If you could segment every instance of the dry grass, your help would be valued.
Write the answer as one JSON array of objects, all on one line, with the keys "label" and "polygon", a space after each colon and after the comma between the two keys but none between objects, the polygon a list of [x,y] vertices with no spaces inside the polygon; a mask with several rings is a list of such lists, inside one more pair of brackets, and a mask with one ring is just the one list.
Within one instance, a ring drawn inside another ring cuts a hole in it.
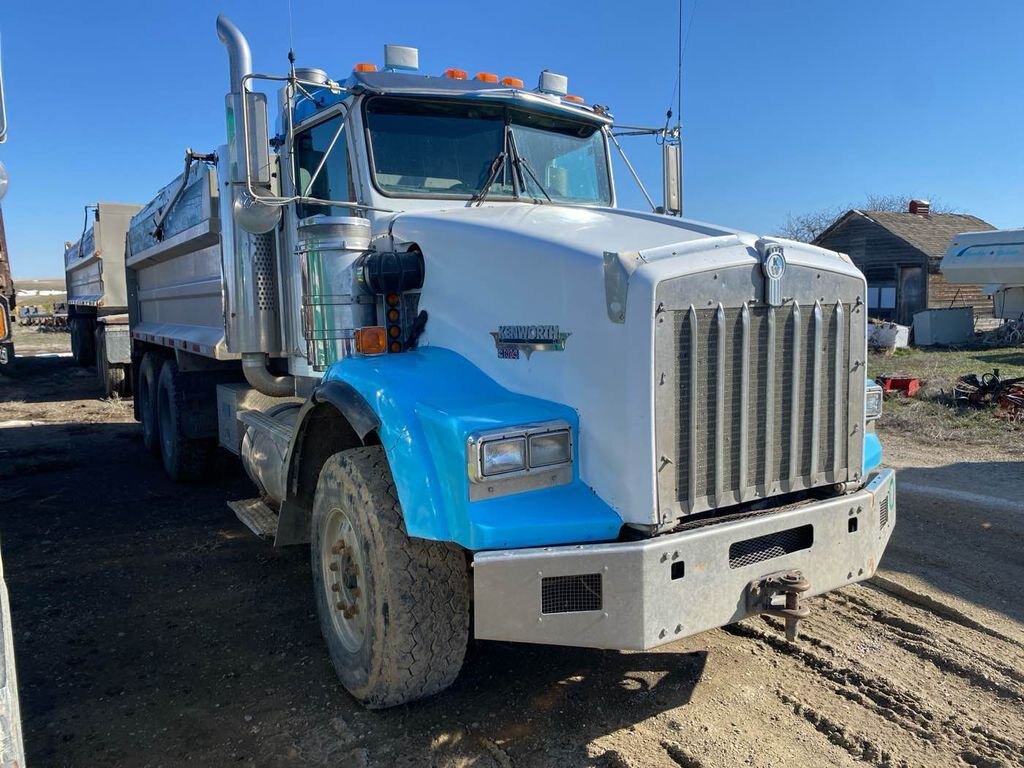
[{"label": "dry grass", "polygon": [[973,373],[979,375],[998,369],[1002,379],[1024,377],[1024,348],[962,349],[906,349],[887,355],[873,353],[869,355],[869,375],[903,374],[921,379],[922,389],[915,398],[895,397],[888,399],[878,426],[881,431],[906,433],[937,442],[969,443],[976,445],[1000,445],[1012,436],[1017,441],[1024,433],[1024,424],[997,417],[992,409],[963,408],[954,403],[953,388],[959,376]]}]

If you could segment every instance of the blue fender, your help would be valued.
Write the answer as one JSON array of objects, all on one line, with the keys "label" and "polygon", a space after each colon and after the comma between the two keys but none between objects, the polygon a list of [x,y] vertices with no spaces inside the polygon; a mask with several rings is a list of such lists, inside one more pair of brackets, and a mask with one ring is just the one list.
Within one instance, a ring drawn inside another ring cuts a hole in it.
[{"label": "blue fender", "polygon": [[[864,442],[863,463],[862,477],[866,478],[871,473],[882,465],[883,457],[883,451],[881,442],[876,432],[866,430]],[[872,378],[867,377],[867,387],[877,384]]]},{"label": "blue fender", "polygon": [[409,536],[454,542],[470,550],[510,548],[615,540],[623,524],[618,515],[578,478],[578,458],[571,484],[478,501],[470,501],[467,462],[467,438],[477,431],[559,419],[569,422],[578,436],[580,427],[577,412],[565,405],[518,394],[505,389],[460,355],[447,349],[427,347],[410,352],[369,357],[349,357],[332,365],[323,380],[344,382],[361,395],[379,420],[378,433],[390,465]]}]

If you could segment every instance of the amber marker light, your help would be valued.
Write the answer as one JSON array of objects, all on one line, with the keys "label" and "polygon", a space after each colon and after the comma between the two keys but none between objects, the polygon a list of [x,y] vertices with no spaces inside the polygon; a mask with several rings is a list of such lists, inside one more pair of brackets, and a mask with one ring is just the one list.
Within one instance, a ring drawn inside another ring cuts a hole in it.
[{"label": "amber marker light", "polygon": [[353,71],[362,73],[369,72],[376,72],[377,68],[375,64],[365,62],[361,62],[354,65]]},{"label": "amber marker light", "polygon": [[565,100],[573,103],[577,103],[581,104],[584,103],[584,98],[579,96],[573,95],[566,95],[562,97]]},{"label": "amber marker light", "polygon": [[355,341],[356,351],[361,354],[368,355],[383,354],[387,349],[387,335],[384,327],[380,326],[370,326],[356,329],[355,334]]},{"label": "amber marker light", "polygon": [[398,294],[392,293],[387,295],[386,302],[389,306],[394,307],[398,305],[400,298]]},{"label": "amber marker light", "polygon": [[395,341],[390,344],[390,351],[393,353],[397,353],[402,351],[402,346],[400,342]]},{"label": "amber marker light", "polygon": [[514,88],[524,88],[524,83],[521,79],[513,77],[506,77],[501,80],[501,82],[503,85]]},{"label": "amber marker light", "polygon": [[444,76],[451,79],[462,80],[467,80],[467,74],[465,70],[454,68],[449,68],[444,71]]},{"label": "amber marker light", "polygon": [[387,314],[388,322],[397,323],[400,318],[400,312],[396,309],[390,309]]},{"label": "amber marker light", "polygon": [[498,83],[499,81],[498,75],[491,73],[484,72],[480,72],[475,75],[475,79],[483,82],[492,83]]}]

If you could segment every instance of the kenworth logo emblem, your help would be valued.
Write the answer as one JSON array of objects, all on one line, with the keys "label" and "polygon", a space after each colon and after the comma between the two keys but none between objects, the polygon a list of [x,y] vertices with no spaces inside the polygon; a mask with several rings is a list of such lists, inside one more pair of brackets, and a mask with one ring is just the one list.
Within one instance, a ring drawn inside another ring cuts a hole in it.
[{"label": "kenworth logo emblem", "polygon": [[757,246],[762,258],[761,266],[765,281],[765,302],[771,306],[779,306],[783,303],[782,290],[782,279],[786,270],[786,262],[783,246],[777,243],[763,240],[759,240]]},{"label": "kenworth logo emblem", "polygon": [[490,332],[495,341],[498,357],[502,359],[519,359],[522,352],[528,360],[532,353],[538,351],[564,351],[566,339],[572,334],[567,332],[561,332],[558,325],[504,325],[499,327],[498,331]]}]

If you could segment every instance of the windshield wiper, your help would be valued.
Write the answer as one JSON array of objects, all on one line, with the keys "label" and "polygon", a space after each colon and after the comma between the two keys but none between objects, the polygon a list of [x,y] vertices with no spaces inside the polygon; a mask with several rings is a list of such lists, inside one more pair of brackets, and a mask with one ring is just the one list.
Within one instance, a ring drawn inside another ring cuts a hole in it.
[{"label": "windshield wiper", "polygon": [[492,162],[489,175],[485,183],[479,192],[472,198],[471,202],[475,202],[479,206],[484,202],[498,176],[499,171],[504,168],[507,160],[507,152],[503,147]]},{"label": "windshield wiper", "polygon": [[[518,146],[515,140],[514,132],[509,129],[509,138],[512,154],[512,162],[520,177],[522,189],[526,191],[527,187],[526,180],[522,173],[524,169],[547,200],[549,202],[553,202],[551,197],[540,181],[527,160],[519,153]],[[534,202],[540,205],[541,199],[534,197]]]},{"label": "windshield wiper", "polygon": [[492,162],[489,175],[485,183],[479,192],[471,199],[479,206],[484,202],[497,178],[499,171],[504,171],[509,156],[510,132],[507,121],[503,127],[503,135],[502,148]]}]

